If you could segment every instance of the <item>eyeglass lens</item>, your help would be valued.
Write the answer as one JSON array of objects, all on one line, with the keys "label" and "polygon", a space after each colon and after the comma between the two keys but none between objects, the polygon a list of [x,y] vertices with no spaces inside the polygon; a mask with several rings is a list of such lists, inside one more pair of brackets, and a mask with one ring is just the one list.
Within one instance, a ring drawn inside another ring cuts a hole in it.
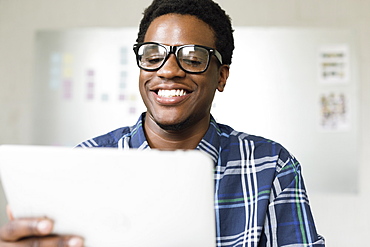
[{"label": "eyeglass lens", "polygon": [[[176,52],[176,57],[180,67],[186,71],[195,72],[202,72],[207,68],[209,59],[209,52],[206,48],[190,45],[192,46],[184,46],[179,48]],[[138,49],[139,61],[139,65],[144,69],[154,70],[159,68],[165,62],[169,52],[166,47],[156,44],[144,44]]]}]

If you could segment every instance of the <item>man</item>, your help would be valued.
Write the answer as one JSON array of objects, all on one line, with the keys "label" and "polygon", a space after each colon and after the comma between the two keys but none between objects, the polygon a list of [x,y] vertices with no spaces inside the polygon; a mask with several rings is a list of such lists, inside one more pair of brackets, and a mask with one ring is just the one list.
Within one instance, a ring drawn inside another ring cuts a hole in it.
[{"label": "man", "polygon": [[[213,98],[216,90],[223,92],[229,73],[229,67],[234,46],[230,19],[220,7],[210,0],[154,0],[144,13],[134,51],[140,68],[139,87],[142,98],[147,108],[134,126],[121,128],[99,137],[80,143],[80,147],[103,147],[149,149],[147,148],[168,149],[198,149],[207,153],[214,160],[216,169],[215,180],[216,199],[215,203],[217,246],[324,246],[324,240],[316,232],[300,170],[300,165],[292,155],[278,143],[262,138],[235,131],[230,127],[215,122],[210,113]],[[11,219],[1,230],[0,237],[6,246],[82,246],[82,239],[75,236],[49,236],[53,224],[49,219]]]}]

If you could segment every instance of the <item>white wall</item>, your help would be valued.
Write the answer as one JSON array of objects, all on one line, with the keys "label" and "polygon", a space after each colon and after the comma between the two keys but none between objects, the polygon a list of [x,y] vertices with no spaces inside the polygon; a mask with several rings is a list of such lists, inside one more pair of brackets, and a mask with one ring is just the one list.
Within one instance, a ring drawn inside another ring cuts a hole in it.
[{"label": "white wall", "polygon": [[[328,246],[362,246],[366,241],[366,236],[370,230],[370,217],[367,213],[367,209],[370,205],[370,183],[369,179],[370,169],[368,156],[370,152],[370,113],[367,109],[370,104],[370,40],[370,16],[367,12],[370,8],[370,0],[287,0],[283,1],[269,0],[258,1],[248,0],[219,0],[220,5],[225,8],[232,18],[235,26],[258,26],[317,27],[330,27],[352,28],[359,34],[358,40],[360,81],[359,90],[361,110],[360,115],[360,125],[361,137],[359,142],[360,150],[360,190],[358,194],[310,194],[311,203],[319,232],[326,237]],[[14,0],[0,0],[0,140],[0,144],[10,143],[23,144],[31,144],[31,130],[32,115],[30,103],[32,90],[34,58],[34,34],[36,30],[45,29],[54,29],[82,27],[108,27],[137,26],[144,8],[151,0],[66,0],[62,1],[50,0],[34,0],[30,1]],[[4,210],[0,210],[0,224],[6,222]],[[0,198],[2,209],[5,204],[4,198]]]}]

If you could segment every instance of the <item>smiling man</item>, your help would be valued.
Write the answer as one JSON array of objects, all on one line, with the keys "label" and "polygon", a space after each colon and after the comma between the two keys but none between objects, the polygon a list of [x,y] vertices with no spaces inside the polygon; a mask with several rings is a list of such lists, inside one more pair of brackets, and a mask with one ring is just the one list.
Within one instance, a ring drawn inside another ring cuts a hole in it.
[{"label": "smiling man", "polygon": [[[215,241],[217,246],[248,246],[252,247],[273,246],[324,246],[324,239],[317,234],[305,189],[298,161],[281,145],[270,140],[236,131],[229,126],[217,123],[210,114],[212,102],[216,91],[222,92],[226,86],[234,45],[230,19],[218,5],[210,0],[155,0],[146,10],[140,26],[137,42],[134,46],[137,63],[140,68],[139,89],[147,110],[134,126],[120,128],[109,133],[81,143],[79,147],[110,147],[124,149],[197,149],[206,153],[213,159],[215,167],[215,208],[217,237]],[[44,218],[38,219],[13,219],[0,230],[0,237],[6,246],[79,246],[83,244],[81,238],[74,236],[49,236],[53,222]]]},{"label": "smiling man", "polygon": [[141,69],[139,81],[139,87],[142,98],[147,108],[147,112],[144,123],[147,140],[152,148],[171,148],[192,149],[196,147],[208,129],[210,121],[210,111],[214,95],[216,90],[223,91],[228,76],[229,66],[224,64],[214,54],[219,54],[216,49],[214,32],[208,25],[196,17],[189,15],[167,14],[158,17],[152,21],[146,32],[143,42],[135,47],[138,64]]}]

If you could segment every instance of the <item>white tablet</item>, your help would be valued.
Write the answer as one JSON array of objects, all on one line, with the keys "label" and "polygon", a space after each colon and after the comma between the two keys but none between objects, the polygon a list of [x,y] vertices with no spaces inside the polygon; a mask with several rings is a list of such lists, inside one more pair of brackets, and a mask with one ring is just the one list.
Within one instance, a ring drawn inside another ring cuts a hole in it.
[{"label": "white tablet", "polygon": [[210,158],[199,151],[145,151],[96,148],[90,149],[73,149],[61,147],[27,146],[8,146],[0,146],[0,173],[8,203],[15,217],[47,216],[55,221],[55,234],[75,234],[84,237],[87,247],[116,246],[141,247],[187,247],[191,246],[214,247],[216,242],[215,235],[214,200],[214,165]]}]

